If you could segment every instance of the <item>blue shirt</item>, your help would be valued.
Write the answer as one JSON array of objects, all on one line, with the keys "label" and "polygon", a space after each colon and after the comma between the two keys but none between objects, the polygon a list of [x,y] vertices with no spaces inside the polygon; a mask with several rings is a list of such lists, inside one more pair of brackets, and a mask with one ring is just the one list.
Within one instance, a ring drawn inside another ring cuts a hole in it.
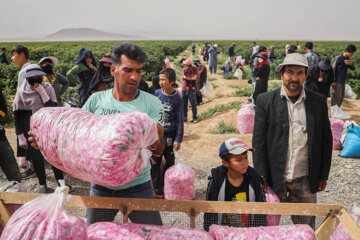
[{"label": "blue shirt", "polygon": [[184,121],[183,103],[181,98],[177,92],[175,91],[170,95],[163,93],[162,89],[158,89],[155,93],[155,96],[159,98],[163,105],[164,111],[164,132],[176,132],[176,136],[175,137],[174,142],[179,143],[181,143],[183,138],[184,130],[184,124],[183,119]]}]

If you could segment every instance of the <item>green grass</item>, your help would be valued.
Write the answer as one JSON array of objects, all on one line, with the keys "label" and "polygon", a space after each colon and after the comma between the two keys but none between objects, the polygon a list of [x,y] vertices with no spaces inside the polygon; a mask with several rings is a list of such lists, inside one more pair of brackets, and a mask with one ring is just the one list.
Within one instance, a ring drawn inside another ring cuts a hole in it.
[{"label": "green grass", "polygon": [[209,81],[213,81],[217,80],[217,78],[213,78],[212,77],[208,78]]},{"label": "green grass", "polygon": [[232,74],[234,73],[230,73],[225,75],[224,74],[224,79],[230,80],[237,79],[239,79]]},{"label": "green grass", "polygon": [[213,83],[212,84],[212,85],[214,89],[218,87],[219,86]]},{"label": "green grass", "polygon": [[231,124],[226,124],[222,119],[215,128],[211,130],[210,131],[211,134],[225,134],[234,133],[238,133],[237,129]]},{"label": "green grass", "polygon": [[271,82],[268,87],[268,91],[272,91],[273,90],[281,87],[282,83],[282,81],[278,81],[276,82]]},{"label": "green grass", "polygon": [[198,115],[198,119],[201,120],[212,116],[217,112],[221,112],[232,109],[239,109],[240,107],[241,102],[239,101],[234,101],[227,104],[219,104],[214,107],[207,109],[207,111],[203,112]]},{"label": "green grass", "polygon": [[344,103],[349,104],[350,102],[350,100],[346,98],[344,98],[343,101]]},{"label": "green grass", "polygon": [[232,95],[235,97],[249,97],[253,94],[254,90],[253,86],[248,86],[244,87],[240,87],[239,90],[238,90]]},{"label": "green grass", "polygon": [[244,88],[242,86],[236,85],[231,85],[227,87],[238,89]]}]

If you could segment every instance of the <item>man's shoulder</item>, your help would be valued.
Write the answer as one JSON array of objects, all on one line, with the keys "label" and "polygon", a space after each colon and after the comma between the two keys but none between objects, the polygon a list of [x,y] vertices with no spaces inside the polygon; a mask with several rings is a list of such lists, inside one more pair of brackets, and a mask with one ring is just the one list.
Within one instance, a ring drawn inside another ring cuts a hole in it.
[{"label": "man's shoulder", "polygon": [[258,96],[258,99],[272,99],[277,96],[280,96],[280,92],[281,88],[277,88],[277,89],[267,92],[263,93]]},{"label": "man's shoulder", "polygon": [[310,99],[310,100],[315,102],[318,103],[322,101],[326,101],[326,100],[325,96],[317,92],[312,91],[307,89],[305,89],[306,98]]}]

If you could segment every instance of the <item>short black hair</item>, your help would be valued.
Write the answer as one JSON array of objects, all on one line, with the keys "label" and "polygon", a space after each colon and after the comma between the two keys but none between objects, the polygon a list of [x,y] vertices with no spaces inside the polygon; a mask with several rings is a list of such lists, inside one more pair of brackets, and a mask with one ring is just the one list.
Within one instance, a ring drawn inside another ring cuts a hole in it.
[{"label": "short black hair", "polygon": [[260,46],[259,49],[259,53],[262,52],[266,51],[268,49],[264,46]]},{"label": "short black hair", "polygon": [[351,44],[350,44],[346,47],[345,51],[352,53],[356,52],[357,50],[355,45]]},{"label": "short black hair", "polygon": [[[230,159],[232,156],[236,156],[234,154],[228,153],[224,155],[220,158],[223,160],[227,162],[230,162]],[[247,154],[248,151],[246,151],[240,154],[239,155]]]},{"label": "short black hair", "polygon": [[132,60],[134,60],[142,64],[146,62],[147,57],[145,51],[139,46],[133,43],[125,42],[118,44],[117,46],[112,49],[111,56],[113,65],[117,65],[121,63],[121,56],[124,55],[128,58]]},{"label": "short black hair", "polygon": [[313,48],[313,43],[311,42],[307,42],[304,46],[309,49],[312,50]]},{"label": "short black hair", "polygon": [[175,83],[176,81],[176,75],[175,71],[171,68],[167,68],[162,70],[161,70],[159,74],[159,75],[162,74],[166,75],[166,76],[169,80],[170,83],[173,82]]},{"label": "short black hair", "polygon": [[297,51],[297,46],[295,45],[291,45],[288,50],[288,54],[291,53],[296,53]]},{"label": "short black hair", "polygon": [[254,42],[251,43],[256,44],[255,40]]},{"label": "short black hair", "polygon": [[185,58],[181,58],[179,62],[181,65],[186,59]]},{"label": "short black hair", "polygon": [[24,53],[25,58],[28,59],[28,54],[29,56],[28,49],[28,48],[23,45],[18,45],[14,46],[11,50],[11,54],[13,54],[15,52],[19,54]]},{"label": "short black hair", "polygon": [[2,47],[1,51],[2,49],[2,51],[7,49],[5,48],[7,47]]}]

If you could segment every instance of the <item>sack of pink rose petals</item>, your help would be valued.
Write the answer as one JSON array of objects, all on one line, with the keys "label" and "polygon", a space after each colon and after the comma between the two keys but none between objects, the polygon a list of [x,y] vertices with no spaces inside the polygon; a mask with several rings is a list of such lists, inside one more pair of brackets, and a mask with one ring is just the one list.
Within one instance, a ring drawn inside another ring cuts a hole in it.
[{"label": "sack of pink rose petals", "polygon": [[75,108],[56,107],[52,108],[48,107],[38,110],[31,118],[31,127],[41,151],[45,158],[50,164],[75,177],[89,182],[105,186],[120,186],[128,183],[137,177],[148,164],[152,153],[146,148],[154,143],[158,138],[156,123],[144,113],[136,112],[129,112],[106,115],[96,115],[81,109]]},{"label": "sack of pink rose petals", "polygon": [[237,127],[239,134],[246,134],[253,133],[254,124],[255,112],[255,111],[252,104],[246,103],[244,105],[243,103],[237,114]]},{"label": "sack of pink rose petals", "polygon": [[[342,224],[341,222],[336,228],[329,239],[332,240],[353,240],[353,239],[348,233]],[[352,212],[351,214],[352,218],[356,221],[359,227],[360,227],[360,206],[357,206],[357,204],[355,202],[354,205],[351,212]]]},{"label": "sack of pink rose petals", "polygon": [[99,240],[103,239],[112,240],[212,240],[211,236],[207,232],[203,230],[191,229],[179,227],[163,226],[128,223],[100,222],[93,224],[88,227],[88,240]]},{"label": "sack of pink rose petals", "polygon": [[12,215],[1,236],[1,240],[29,240],[33,239],[40,240],[87,240],[87,225],[83,219],[66,212],[64,209],[65,202],[68,197],[68,192],[69,188],[65,186],[64,182],[62,180],[61,187],[56,188],[55,193],[41,196],[25,204]]},{"label": "sack of pink rose petals", "polygon": [[340,149],[341,147],[341,141],[340,141],[343,129],[344,123],[344,121],[340,119],[332,118],[330,118],[331,128],[333,139],[333,149],[336,150]]},{"label": "sack of pink rose petals", "polygon": [[[279,197],[277,195],[269,186],[267,189],[267,193],[265,193],[266,198],[266,202],[271,203],[280,203]],[[275,226],[279,225],[280,221],[281,215],[267,215],[267,218],[268,226]]]},{"label": "sack of pink rose petals", "polygon": [[295,240],[299,239],[304,240],[315,240],[317,239],[313,230],[310,226],[305,224],[289,225],[276,226],[258,227],[250,227],[246,228],[223,226],[214,224],[210,226],[209,234],[210,233],[214,240],[227,240],[250,239],[264,239],[288,240],[290,239]]},{"label": "sack of pink rose petals", "polygon": [[165,172],[164,183],[164,195],[165,199],[170,200],[193,200],[195,196],[195,171],[191,167],[184,163],[184,161],[179,155],[177,151],[174,151],[175,156],[178,160],[177,164],[171,167]]}]

